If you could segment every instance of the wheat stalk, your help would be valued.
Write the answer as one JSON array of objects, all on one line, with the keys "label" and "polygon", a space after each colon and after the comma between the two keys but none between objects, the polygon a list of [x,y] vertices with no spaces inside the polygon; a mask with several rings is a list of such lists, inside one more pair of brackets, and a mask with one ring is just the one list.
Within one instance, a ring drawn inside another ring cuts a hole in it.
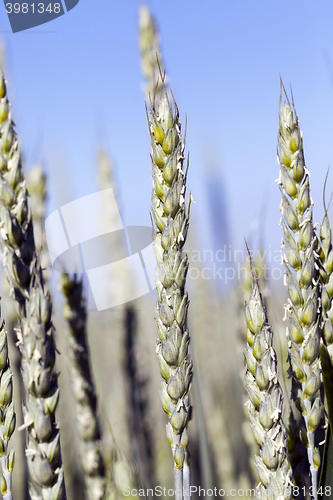
[{"label": "wheat stalk", "polygon": [[7,277],[12,287],[19,319],[18,343],[22,356],[22,375],[27,394],[24,409],[24,425],[27,429],[27,446],[26,451],[30,475],[35,484],[41,488],[41,497],[32,485],[30,495],[47,500],[65,500],[65,491],[60,446],[59,429],[55,419],[55,412],[59,395],[57,376],[54,371],[55,355],[55,344],[53,334],[54,327],[52,323],[52,304],[49,292],[45,291],[39,258],[36,253],[30,207],[22,167],[20,149],[11,116],[11,108],[8,101],[4,77],[1,69],[0,74],[0,131],[1,135],[0,178],[1,206],[0,205],[1,235],[3,250],[3,262]]},{"label": "wheat stalk", "polygon": [[282,421],[283,401],[282,390],[278,381],[276,353],[273,348],[273,333],[267,319],[259,289],[258,280],[254,268],[251,263],[252,273],[252,290],[249,302],[245,307],[247,328],[247,346],[244,350],[246,364],[245,385],[250,399],[248,403],[250,422],[255,439],[259,447],[260,455],[255,457],[255,463],[261,482],[258,486],[259,496],[263,498],[290,499],[291,471],[286,452],[286,431]]},{"label": "wheat stalk", "polygon": [[189,334],[185,327],[188,305],[188,298],[185,288],[186,275],[188,267],[188,258],[182,251],[186,238],[189,220],[189,213],[186,209],[184,196],[185,196],[186,175],[183,171],[184,147],[180,131],[181,126],[177,106],[174,102],[174,114],[170,105],[164,83],[159,103],[154,100],[151,104],[149,123],[149,131],[151,139],[153,176],[152,211],[155,223],[154,248],[157,261],[156,278],[157,301],[156,310],[156,323],[160,337],[157,341],[156,351],[163,380],[161,394],[162,405],[169,418],[167,433],[173,453],[176,500],[182,499],[183,470],[185,451],[182,441],[183,432],[188,422],[190,408],[188,394],[192,372],[192,364],[188,355]]},{"label": "wheat stalk", "polygon": [[[105,489],[104,478],[104,468],[103,459],[100,452],[100,437],[99,424],[96,413],[96,401],[95,390],[90,371],[85,328],[86,324],[86,312],[82,292],[82,283],[64,273],[61,278],[61,289],[66,298],[64,309],[65,318],[68,323],[69,338],[67,355],[69,360],[68,364],[72,382],[72,389],[75,397],[79,432],[81,439],[81,455],[85,476],[88,498],[103,498]],[[31,205],[36,249],[40,256],[44,270],[49,271],[50,269],[44,226],[45,222],[46,178],[40,165],[36,165],[27,175],[27,183],[31,199]]]},{"label": "wheat stalk", "polygon": [[297,407],[303,415],[306,429],[308,458],[309,462],[313,497],[317,500],[318,472],[320,461],[319,451],[315,444],[315,432],[321,420],[321,402],[319,393],[321,372],[319,354],[320,331],[319,326],[320,316],[318,298],[319,294],[317,257],[315,251],[317,243],[312,220],[312,209],[313,203],[310,197],[309,172],[305,166],[302,137],[295,108],[293,113],[288,100],[282,105],[282,83],[281,85],[280,110],[280,125],[278,138],[279,146],[278,162],[280,166],[279,183],[282,195],[281,209],[283,216],[281,223],[283,230],[284,263],[286,268],[285,279],[288,290],[288,302],[286,309],[288,344],[288,354],[292,379],[292,392]]},{"label": "wheat stalk", "polygon": [[97,399],[95,386],[92,379],[86,329],[86,307],[83,295],[83,284],[75,275],[72,279],[67,273],[62,273],[60,281],[60,288],[66,300],[63,310],[68,326],[68,336],[67,349],[68,367],[76,409],[76,416],[81,445],[81,460],[84,471],[87,495],[89,500],[101,500],[105,493],[105,470],[103,458],[101,452],[101,438],[100,427],[97,412]]}]

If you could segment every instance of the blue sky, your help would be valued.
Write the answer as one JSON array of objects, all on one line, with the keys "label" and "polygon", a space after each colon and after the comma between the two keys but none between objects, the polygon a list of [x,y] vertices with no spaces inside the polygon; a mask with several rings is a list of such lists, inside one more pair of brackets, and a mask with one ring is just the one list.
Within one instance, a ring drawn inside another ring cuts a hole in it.
[{"label": "blue sky", "polygon": [[[305,158],[311,173],[312,195],[315,201],[315,221],[322,221],[322,187],[328,166],[333,164],[333,85],[330,74],[330,66],[333,75],[333,6],[331,1],[285,0],[167,0],[150,0],[148,4],[157,21],[161,37],[163,57],[170,83],[184,121],[186,114],[188,119],[187,147],[190,152],[190,168],[188,187],[196,201],[192,211],[192,219],[203,249],[213,246],[211,214],[216,212],[209,203],[224,204],[228,211],[230,241],[234,249],[243,248],[243,236],[248,237],[260,219],[267,247],[278,250],[281,238],[279,205],[280,193],[274,181],[278,176],[276,157],[280,73],[287,87],[291,83],[303,133]],[[10,99],[27,166],[42,159],[50,179],[49,212],[74,199],[95,192],[95,157],[98,146],[103,143],[114,162],[124,220],[127,225],[149,225],[151,182],[149,148],[138,44],[138,1],[81,0],[73,10],[52,22],[29,31],[12,34],[4,5],[0,5],[0,35],[6,43]],[[206,190],[213,166],[223,183],[223,189]],[[216,217],[215,234],[225,234]],[[333,171],[328,182],[328,192],[333,191]]]}]

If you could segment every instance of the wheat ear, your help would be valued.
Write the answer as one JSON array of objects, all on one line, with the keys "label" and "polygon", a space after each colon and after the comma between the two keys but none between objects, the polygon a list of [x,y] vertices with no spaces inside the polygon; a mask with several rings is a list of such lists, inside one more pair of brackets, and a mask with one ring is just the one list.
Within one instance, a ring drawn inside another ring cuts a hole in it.
[{"label": "wheat ear", "polygon": [[9,452],[8,447],[9,441],[14,431],[16,422],[16,416],[13,405],[12,398],[12,374],[9,361],[8,354],[7,334],[6,334],[4,322],[0,324],[0,466],[1,470],[0,479],[0,490],[3,496],[3,500],[12,500],[12,474],[14,463],[14,448]]},{"label": "wheat ear", "polygon": [[[161,68],[164,73],[159,45],[159,35],[157,30],[155,21],[146,5],[141,5],[139,11],[139,44],[141,55],[141,65],[143,73],[146,79],[145,91],[147,99],[155,93],[156,96],[159,100],[163,89],[163,85],[162,81],[159,77]],[[166,83],[164,79],[164,84]]]},{"label": "wheat ear", "polygon": [[273,348],[273,332],[268,322],[259,289],[258,280],[254,268],[251,262],[252,276],[252,290],[249,302],[246,306],[247,340],[247,346],[244,350],[246,364],[245,385],[250,399],[248,404],[249,410],[250,422],[255,439],[259,447],[260,455],[255,457],[255,463],[261,482],[258,486],[259,495],[263,498],[290,499],[291,471],[286,452],[286,431],[282,421],[283,401],[282,390],[278,381],[276,353]]},{"label": "wheat ear", "polygon": [[[41,488],[41,497],[46,500],[65,500],[65,490],[60,448],[59,429],[55,419],[55,412],[59,395],[57,376],[54,371],[55,356],[54,327],[52,323],[52,304],[50,294],[44,290],[43,278],[38,257],[36,253],[31,215],[24,175],[22,169],[20,149],[12,120],[3,73],[0,70],[0,131],[1,135],[0,178],[1,203],[0,210],[1,227],[0,231],[3,249],[3,263],[7,277],[12,287],[19,319],[20,327],[18,344],[22,355],[22,375],[27,394],[23,410],[24,416],[24,425],[27,429],[27,446],[26,451],[30,475],[35,484]],[[31,491],[34,496],[38,495],[36,488],[32,487]]]},{"label": "wheat ear", "polygon": [[49,281],[51,273],[51,266],[46,242],[45,223],[45,216],[47,193],[47,177],[40,164],[36,164],[26,175],[27,184],[27,188],[30,195],[30,205],[33,222],[34,238],[35,242],[36,252],[39,256],[40,261],[43,272],[44,284]]},{"label": "wheat ear", "polygon": [[105,470],[103,458],[101,452],[101,438],[100,427],[97,412],[97,399],[95,386],[92,377],[90,363],[90,358],[87,341],[86,324],[86,307],[83,295],[83,284],[75,275],[72,279],[67,273],[62,273],[60,281],[60,288],[66,300],[63,310],[68,326],[68,336],[67,349],[68,367],[76,409],[76,416],[81,445],[81,460],[85,475],[87,498],[91,500],[101,500],[105,493]]},{"label": "wheat ear", "polygon": [[[244,308],[244,304],[250,295],[252,290],[252,271],[248,260],[244,259],[242,264],[242,278],[236,287],[237,311],[237,327],[238,339],[240,351],[243,356],[244,345],[246,345],[247,333],[247,328],[244,322],[243,314]],[[259,480],[257,469],[253,461],[253,456],[258,453],[258,444],[254,437],[249,420],[249,413],[246,404],[243,405],[245,419],[242,426],[242,433],[245,441],[249,449],[249,465],[251,472],[256,480]],[[253,265],[258,278],[258,282],[263,300],[263,304],[265,309],[267,308],[265,299],[268,295],[267,266],[262,252],[260,250],[253,260]],[[244,386],[244,404],[247,399],[247,392]],[[244,372],[242,368],[241,375],[243,381]]]},{"label": "wheat ear", "polygon": [[293,113],[288,100],[282,105],[282,83],[281,86],[280,109],[280,123],[278,139],[279,147],[278,162],[280,166],[279,183],[282,195],[281,210],[283,217],[281,223],[283,230],[284,263],[286,268],[285,279],[288,290],[288,303],[286,307],[288,346],[288,355],[291,368],[293,396],[297,407],[304,417],[307,439],[307,448],[313,497],[317,500],[318,472],[320,461],[319,449],[315,446],[315,432],[321,420],[321,402],[319,393],[321,374],[319,353],[320,331],[319,327],[320,315],[319,309],[318,270],[316,248],[317,243],[312,220],[313,203],[310,197],[309,173],[305,165],[302,138],[295,109]]},{"label": "wheat ear", "polygon": [[152,150],[153,185],[152,198],[152,211],[155,223],[154,248],[157,262],[156,277],[157,302],[156,309],[156,323],[160,337],[157,341],[156,351],[163,380],[161,394],[162,405],[169,418],[167,433],[173,453],[176,500],[182,499],[183,469],[185,452],[182,442],[182,436],[188,422],[190,408],[188,394],[192,372],[192,364],[188,355],[189,334],[185,327],[189,301],[185,289],[186,275],[188,267],[188,258],[182,251],[186,238],[189,221],[189,212],[186,208],[185,197],[186,176],[183,171],[184,153],[185,144],[183,143],[180,131],[181,127],[177,105],[174,102],[174,114],[170,105],[165,87],[163,83],[161,98],[157,104],[155,99],[151,104],[150,115],[148,119]]},{"label": "wheat ear", "polygon": [[333,295],[333,258],[332,237],[332,233],[325,203],[325,191],[327,176],[326,176],[324,188],[324,206],[325,214],[320,229],[320,242],[318,251],[321,263],[320,274],[322,286],[321,301],[322,310],[321,311],[322,315],[321,332],[330,357],[333,364],[333,305],[332,301]]}]

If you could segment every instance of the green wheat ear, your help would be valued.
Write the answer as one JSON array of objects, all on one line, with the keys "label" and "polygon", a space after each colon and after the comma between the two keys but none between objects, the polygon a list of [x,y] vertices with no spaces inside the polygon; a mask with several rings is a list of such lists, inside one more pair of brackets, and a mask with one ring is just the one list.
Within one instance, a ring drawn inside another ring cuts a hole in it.
[{"label": "green wheat ear", "polygon": [[139,43],[141,55],[141,65],[143,73],[146,79],[145,92],[147,100],[156,93],[157,101],[160,97],[166,82],[165,77],[163,83],[160,77],[160,70],[164,73],[162,58],[159,45],[160,40],[155,21],[148,8],[146,5],[141,5],[139,11]]},{"label": "green wheat ear", "polygon": [[[251,265],[247,258],[243,260],[242,267],[243,273],[241,279],[236,288],[237,312],[237,331],[240,350],[243,356],[244,345],[246,345],[247,333],[247,327],[244,323],[243,312],[245,303],[248,299],[252,290],[252,281],[253,279]],[[258,445],[253,434],[249,420],[249,412],[246,404],[243,405],[245,419],[242,428],[242,433],[245,441],[249,449],[249,466],[255,479],[259,480],[257,469],[253,461],[253,457],[258,453]],[[267,267],[262,249],[260,249],[253,259],[253,264],[258,280],[258,284],[260,288],[263,299],[263,307],[267,310],[268,285],[267,272]],[[243,403],[247,398],[247,393],[244,387]],[[242,369],[241,375],[243,381],[244,374]]]},{"label": "green wheat ear", "polygon": [[260,451],[259,456],[255,456],[255,463],[260,480],[258,491],[262,498],[287,499],[291,498],[291,470],[287,455],[286,444],[286,430],[282,420],[283,404],[283,394],[278,380],[277,365],[277,357],[273,347],[273,332],[268,322],[259,288],[257,275],[251,261],[252,283],[252,292],[248,303],[245,308],[247,329],[247,346],[244,350],[246,364],[245,385],[250,399],[248,403],[251,427]]},{"label": "green wheat ear", "polygon": [[333,258],[332,237],[332,233],[326,207],[325,198],[326,184],[328,176],[328,172],[324,184],[323,196],[324,208],[325,214],[320,229],[320,240],[318,243],[318,253],[322,265],[320,268],[320,277],[322,285],[321,292],[321,311],[322,315],[321,322],[321,332],[323,340],[327,348],[330,358],[333,364],[333,306],[332,302],[333,294]]},{"label": "green wheat ear", "polygon": [[175,489],[181,494],[176,497],[182,499],[183,470],[185,457],[183,438],[190,414],[190,407],[188,395],[192,373],[192,364],[188,354],[189,334],[185,327],[189,301],[185,289],[186,275],[188,267],[188,256],[183,254],[183,248],[186,238],[189,221],[189,214],[185,202],[186,175],[183,171],[184,153],[184,145],[180,132],[181,128],[178,109],[174,102],[174,113],[169,102],[164,83],[160,100],[152,102],[148,121],[151,140],[153,177],[152,210],[155,225],[154,246],[157,263],[156,276],[157,303],[156,308],[156,323],[160,337],[157,341],[156,351],[163,380],[161,392],[162,405],[169,418],[167,433],[171,445],[174,461]]},{"label": "green wheat ear", "polygon": [[[26,391],[26,398],[23,409],[24,417],[24,426],[27,430],[27,441],[26,452],[30,476],[35,486],[31,485],[31,495],[50,500],[64,500],[66,496],[60,447],[59,428],[55,418],[55,412],[59,398],[58,377],[54,369],[56,352],[53,332],[54,328],[52,321],[52,301],[49,292],[44,289],[44,283],[39,256],[36,251],[30,205],[22,165],[20,149],[11,114],[11,108],[8,101],[6,86],[2,70],[0,70],[0,202],[1,235],[3,254],[3,263],[7,278],[12,288],[19,320],[18,343],[22,357],[22,376]],[[41,490],[41,495],[35,492]]]},{"label": "green wheat ear", "polygon": [[47,284],[51,276],[51,266],[48,249],[47,248],[45,228],[45,216],[47,196],[47,177],[40,164],[36,164],[29,171],[26,176],[27,189],[30,195],[30,205],[32,216],[36,251],[39,255],[45,284]]},{"label": "green wheat ear", "polygon": [[320,455],[315,443],[315,432],[321,421],[322,408],[319,390],[321,385],[321,373],[319,353],[320,333],[319,288],[318,258],[316,252],[317,244],[312,217],[313,205],[310,193],[309,173],[305,165],[303,149],[303,141],[295,108],[291,109],[289,100],[282,105],[282,94],[283,86],[281,82],[280,115],[278,141],[279,145],[278,160],[280,167],[279,183],[282,196],[281,211],[283,216],[282,220],[285,275],[285,280],[288,290],[288,302],[286,309],[288,344],[288,354],[292,379],[292,394],[298,409],[304,417],[306,432],[306,442],[313,496],[317,500],[318,472],[320,464]]}]

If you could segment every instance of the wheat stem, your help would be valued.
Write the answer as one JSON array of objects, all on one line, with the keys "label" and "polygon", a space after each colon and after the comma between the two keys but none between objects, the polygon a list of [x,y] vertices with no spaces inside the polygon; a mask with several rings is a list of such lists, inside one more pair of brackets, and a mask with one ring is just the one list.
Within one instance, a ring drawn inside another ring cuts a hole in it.
[{"label": "wheat stem", "polygon": [[182,500],[183,498],[183,469],[178,469],[174,468],[174,476],[175,496],[175,500]]},{"label": "wheat stem", "polygon": [[184,463],[183,470],[183,493],[186,500],[190,499],[191,497],[191,481],[190,460],[190,456],[188,448],[188,436],[187,429],[184,429],[182,436],[181,443],[184,449],[185,453]]}]

